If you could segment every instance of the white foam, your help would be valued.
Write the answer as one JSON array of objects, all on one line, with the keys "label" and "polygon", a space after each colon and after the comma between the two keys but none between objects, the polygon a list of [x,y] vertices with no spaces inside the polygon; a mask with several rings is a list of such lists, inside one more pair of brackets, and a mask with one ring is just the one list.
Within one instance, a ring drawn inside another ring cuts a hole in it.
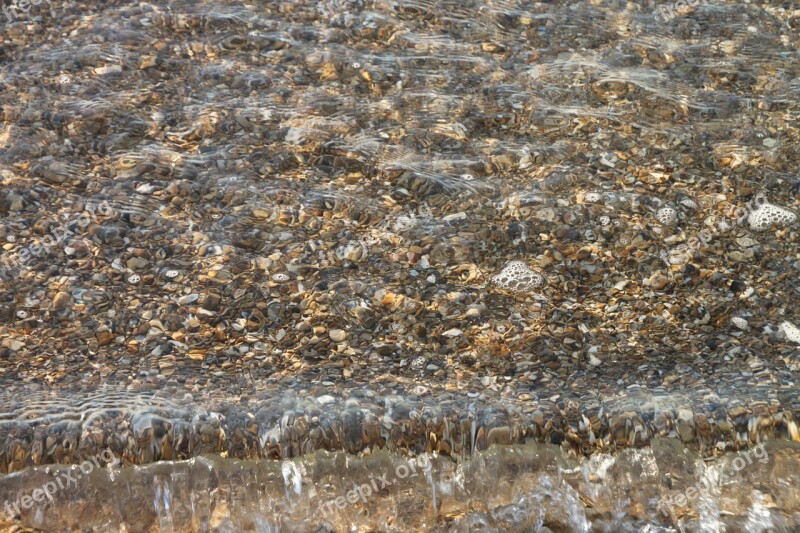
[{"label": "white foam", "polygon": [[656,214],[656,218],[664,225],[668,225],[672,223],[676,220],[677,216],[675,209],[669,207],[665,207],[658,210]]},{"label": "white foam", "polygon": [[800,329],[789,321],[785,321],[780,324],[780,328],[785,335],[788,341],[800,344]]},{"label": "white foam", "polygon": [[666,251],[662,250],[660,256],[665,263],[669,265],[681,265],[690,261],[693,254],[693,251],[691,247],[684,243],[676,246]]},{"label": "white foam", "polygon": [[599,203],[601,200],[601,196],[599,193],[591,192],[590,193],[586,193],[584,196],[584,201],[590,203]]},{"label": "white foam", "polygon": [[491,278],[492,283],[503,289],[518,292],[528,292],[545,285],[546,281],[545,275],[539,271],[531,269],[528,265],[521,261],[511,261],[497,274]]},{"label": "white foam", "polygon": [[797,218],[796,214],[788,209],[769,203],[763,195],[757,195],[756,200],[757,208],[752,211],[748,216],[748,222],[752,230],[757,231],[763,231],[775,226],[788,226],[795,222]]}]

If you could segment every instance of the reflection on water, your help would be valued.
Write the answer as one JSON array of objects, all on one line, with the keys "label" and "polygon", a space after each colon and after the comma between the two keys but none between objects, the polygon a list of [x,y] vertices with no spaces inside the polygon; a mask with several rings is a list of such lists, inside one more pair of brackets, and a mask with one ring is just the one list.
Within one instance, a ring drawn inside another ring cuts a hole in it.
[{"label": "reflection on water", "polygon": [[[0,74],[0,498],[45,485],[55,471],[71,472],[105,453],[71,491],[59,486],[55,501],[6,514],[46,530],[185,531],[383,530],[662,531],[765,531],[797,528],[798,356],[798,252],[800,14],[791,3],[704,1],[679,5],[607,0],[538,3],[525,0],[347,0],[119,2],[40,2],[3,21]],[[769,460],[735,467],[736,456],[768,440]],[[371,486],[376,474],[395,476],[390,488]],[[354,484],[372,489],[339,506]]]}]

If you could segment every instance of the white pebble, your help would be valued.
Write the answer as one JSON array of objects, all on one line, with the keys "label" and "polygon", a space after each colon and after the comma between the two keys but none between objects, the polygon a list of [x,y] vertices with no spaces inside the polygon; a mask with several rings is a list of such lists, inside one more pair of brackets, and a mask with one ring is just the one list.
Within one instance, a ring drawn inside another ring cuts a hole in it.
[{"label": "white pebble", "polygon": [[745,331],[749,329],[749,326],[747,320],[743,318],[739,317],[733,317],[731,320],[732,324],[739,329]]}]

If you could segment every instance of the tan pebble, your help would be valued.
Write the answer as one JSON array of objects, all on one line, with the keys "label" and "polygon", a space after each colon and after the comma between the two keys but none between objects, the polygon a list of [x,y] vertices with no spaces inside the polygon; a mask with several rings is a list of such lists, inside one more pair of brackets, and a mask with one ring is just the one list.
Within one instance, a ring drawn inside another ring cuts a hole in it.
[{"label": "tan pebble", "polygon": [[119,65],[109,65],[111,66],[106,66],[95,68],[94,72],[98,75],[104,75],[121,73],[123,68]]},{"label": "tan pebble", "polygon": [[390,308],[394,308],[398,306],[403,302],[404,296],[402,295],[390,292],[387,292],[381,299],[381,304]]},{"label": "tan pebble", "polygon": [[799,431],[797,425],[794,421],[790,421],[788,424],[789,432],[792,440],[796,442],[800,442],[800,429]]},{"label": "tan pebble", "polygon": [[97,341],[98,339],[99,346],[105,346],[111,344],[116,336],[112,332],[108,331],[103,331],[96,334]]},{"label": "tan pebble", "polygon": [[487,436],[487,446],[494,444],[512,445],[512,439],[511,428],[507,426],[506,426],[492,428],[488,433]]},{"label": "tan pebble", "polygon": [[347,338],[347,334],[344,330],[338,329],[334,329],[329,332],[329,337],[335,342],[343,342]]},{"label": "tan pebble", "polygon": [[356,173],[350,173],[346,176],[345,181],[348,184],[355,184],[359,182],[363,177],[363,173],[359,172],[354,172]]},{"label": "tan pebble", "polygon": [[202,360],[204,359],[206,354],[206,350],[202,349],[193,349],[188,352],[188,357],[194,360]]},{"label": "tan pebble", "polygon": [[23,348],[25,345],[24,343],[15,339],[3,339],[2,346],[16,352]]},{"label": "tan pebble", "polygon": [[157,62],[155,61],[157,60],[156,56],[150,55],[145,55],[147,56],[142,56],[140,62],[140,67],[139,65],[140,70],[144,70],[156,66]]},{"label": "tan pebble", "polygon": [[326,81],[335,80],[339,78],[338,73],[334,64],[330,63],[327,63],[322,66],[320,74],[320,80]]},{"label": "tan pebble", "polygon": [[53,301],[52,306],[53,310],[61,310],[67,308],[68,305],[72,297],[66,292],[62,291],[57,293]]},{"label": "tan pebble", "polygon": [[650,279],[651,283],[651,287],[655,290],[660,290],[667,286],[670,280],[665,276],[655,275]]},{"label": "tan pebble", "polygon": [[127,267],[132,270],[136,270],[141,269],[148,267],[150,263],[147,259],[140,257],[131,257],[127,262]]}]

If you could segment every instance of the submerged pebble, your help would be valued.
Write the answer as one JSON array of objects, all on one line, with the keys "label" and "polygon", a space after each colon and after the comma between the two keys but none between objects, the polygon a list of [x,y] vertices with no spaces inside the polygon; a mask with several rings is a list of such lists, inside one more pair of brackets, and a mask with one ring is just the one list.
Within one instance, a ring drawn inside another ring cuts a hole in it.
[{"label": "submerged pebble", "polygon": [[[461,458],[497,444],[531,441],[553,444],[579,456],[643,447],[661,437],[697,450],[706,458],[772,439],[800,441],[796,311],[798,258],[797,95],[796,13],[767,2],[701,4],[665,20],[646,2],[347,2],[42,3],[3,27],[0,122],[0,473],[39,464],[74,463],[108,448],[125,465],[224,454],[232,458],[289,460],[322,448],[364,455],[378,449]],[[470,516],[466,530],[490,519],[508,528],[502,509],[494,517]]]}]

